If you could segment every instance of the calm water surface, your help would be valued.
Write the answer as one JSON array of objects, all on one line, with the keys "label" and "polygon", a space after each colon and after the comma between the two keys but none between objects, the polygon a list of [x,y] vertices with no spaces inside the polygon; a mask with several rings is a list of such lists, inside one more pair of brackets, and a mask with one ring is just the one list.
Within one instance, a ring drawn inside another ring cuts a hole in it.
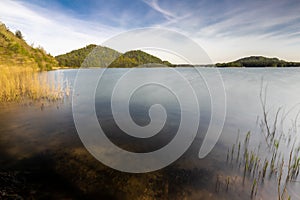
[{"label": "calm water surface", "polygon": [[[287,175],[290,150],[295,150],[292,156],[298,158],[296,150],[300,144],[297,136],[298,120],[297,116],[300,109],[300,69],[295,68],[283,69],[257,68],[250,69],[238,68],[232,68],[220,69],[224,84],[227,100],[227,109],[224,127],[220,138],[217,144],[209,155],[203,159],[198,159],[198,153],[207,129],[211,115],[211,103],[208,88],[199,73],[193,68],[179,68],[178,70],[191,84],[200,103],[199,107],[200,111],[199,129],[195,140],[185,154],[171,165],[161,170],[144,174],[133,174],[118,172],[103,165],[93,158],[83,146],[77,134],[72,115],[71,97],[67,98],[61,102],[30,102],[14,104],[1,105],[0,118],[0,175],[2,187],[0,197],[10,194],[16,197],[32,198],[111,199],[253,199],[278,199],[278,180],[280,162],[284,159],[283,178]],[[136,152],[148,152],[161,148],[172,140],[181,120],[179,103],[171,92],[156,85],[150,85],[138,89],[131,97],[129,106],[132,119],[139,125],[143,126],[151,122],[147,112],[152,104],[160,104],[164,106],[168,116],[164,127],[156,136],[146,139],[139,139],[128,136],[117,126],[112,115],[110,104],[112,90],[118,81],[129,69],[107,69],[100,81],[96,93],[96,109],[99,123],[112,142],[124,149]],[[260,92],[263,82],[263,87],[267,86],[266,93],[266,105],[269,116],[268,121],[272,127],[276,112],[280,107],[275,141],[279,143],[273,171],[268,167],[264,181],[262,177],[264,160],[270,160],[275,151],[273,142],[269,148],[266,140],[262,122],[263,116],[260,100]],[[137,78],[150,79],[154,76],[159,76],[178,88],[178,93],[185,93],[178,81],[172,79],[165,69],[146,69],[139,69]],[[59,70],[49,72],[49,76],[58,75],[68,82],[72,88],[78,70]],[[292,199],[299,199],[300,179],[296,177],[288,183],[286,189]],[[245,151],[249,152],[249,163],[252,153],[257,161],[255,165],[256,170],[245,171]],[[117,98],[120,103],[124,103],[124,97],[121,93]],[[245,143],[246,135],[250,131],[249,144]],[[85,77],[87,81],[82,84],[89,88],[89,77]],[[194,108],[189,106],[186,112],[193,112]],[[198,68],[203,71],[212,69],[206,68]],[[284,180],[279,188],[284,189]],[[100,69],[84,69],[88,70],[102,70]],[[238,151],[238,144],[242,145]]]}]

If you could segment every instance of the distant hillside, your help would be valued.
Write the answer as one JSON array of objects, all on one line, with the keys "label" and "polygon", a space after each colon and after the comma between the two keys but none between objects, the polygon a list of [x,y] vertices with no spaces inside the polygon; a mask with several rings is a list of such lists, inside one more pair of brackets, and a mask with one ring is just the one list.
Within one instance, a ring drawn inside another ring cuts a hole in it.
[{"label": "distant hillside", "polygon": [[[122,54],[120,53],[107,47],[98,46],[94,44],[91,44],[87,46],[86,47],[71,51],[71,52],[61,55],[55,57],[59,63],[60,66],[71,67],[81,67],[84,61],[85,61],[84,65],[89,65],[89,67],[106,67],[109,63],[110,65],[110,61],[115,59],[116,58]],[[88,60],[84,60],[88,57]]]},{"label": "distant hillside", "polygon": [[58,65],[57,61],[51,55],[46,53],[42,48],[34,48],[28,45],[24,40],[21,32],[17,30],[16,34],[12,33],[4,24],[0,22],[0,66],[31,66],[36,67],[42,70],[49,70],[53,67],[57,67]]},{"label": "distant hillside", "polygon": [[250,56],[252,57],[248,57],[237,60],[232,62],[224,63],[217,63],[216,66],[219,67],[299,67],[300,65],[300,63],[298,62],[289,62],[282,60],[277,59],[279,58],[268,58],[261,56]]},{"label": "distant hillside", "polygon": [[[57,61],[58,61],[60,66],[73,67],[102,67],[121,68],[125,68],[136,67],[140,65],[152,63],[163,64],[168,66],[172,66],[171,63],[162,60],[154,56],[139,50],[131,51],[122,54],[114,50],[106,47],[99,46],[92,44],[83,48],[76,50],[70,52],[62,55],[56,56]],[[114,61],[111,63],[109,62]]]},{"label": "distant hillside", "polygon": [[144,52],[140,50],[132,50],[134,51],[129,51],[119,57],[113,62],[111,63],[109,67],[116,68],[120,67],[121,68],[125,68],[136,67],[140,65],[147,64],[155,63],[156,64],[161,64],[169,66],[172,66],[172,64],[167,61],[162,61],[161,59],[149,54]]}]

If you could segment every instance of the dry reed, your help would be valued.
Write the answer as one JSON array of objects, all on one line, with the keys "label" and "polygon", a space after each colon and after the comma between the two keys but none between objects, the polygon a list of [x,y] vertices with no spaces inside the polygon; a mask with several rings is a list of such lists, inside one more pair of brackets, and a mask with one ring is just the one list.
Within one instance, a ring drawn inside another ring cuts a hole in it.
[{"label": "dry reed", "polygon": [[52,100],[56,100],[61,99],[64,95],[68,95],[69,91],[67,88],[63,87],[63,82],[56,78],[48,75],[47,72],[38,72],[35,68],[29,67],[12,67],[0,66],[0,102],[4,102],[21,101],[25,99],[29,99],[38,100],[43,99]]}]

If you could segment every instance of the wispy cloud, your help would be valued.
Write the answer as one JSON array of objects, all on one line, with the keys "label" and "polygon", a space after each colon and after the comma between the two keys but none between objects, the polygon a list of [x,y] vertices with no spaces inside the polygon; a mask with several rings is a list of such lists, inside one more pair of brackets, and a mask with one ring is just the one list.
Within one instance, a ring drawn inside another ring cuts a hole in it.
[{"label": "wispy cloud", "polygon": [[143,1],[156,11],[162,14],[163,14],[164,17],[168,20],[174,20],[172,19],[177,18],[177,16],[167,10],[162,8],[158,3],[158,0],[143,0]]},{"label": "wispy cloud", "polygon": [[227,1],[221,2],[212,0],[210,1],[202,1],[197,4],[195,3],[187,2],[188,5],[173,3],[169,12],[176,13],[178,9],[183,13],[191,13],[191,15],[177,20],[176,24],[164,24],[163,26],[183,32],[200,43],[215,62],[232,60],[242,56],[253,55],[277,56],[283,59],[294,60],[300,60],[300,56],[296,53],[300,50],[300,40],[299,36],[300,26],[300,16],[299,12],[300,2],[292,0],[284,1],[277,0],[255,1]]},{"label": "wispy cloud", "polygon": [[24,35],[27,42],[36,44],[34,46],[41,45],[48,51],[54,55],[67,52],[76,48],[82,47],[90,43],[95,43],[100,44],[107,38],[121,31],[121,29],[116,27],[112,27],[104,25],[73,18],[63,14],[63,12],[53,11],[48,9],[25,3],[7,0],[2,0],[0,3],[0,20],[7,24],[12,31],[19,29]]},{"label": "wispy cloud", "polygon": [[115,0],[107,1],[103,0],[91,1],[77,1],[62,5],[62,1],[54,0],[50,2],[37,0],[22,1],[0,0],[0,19],[13,30],[20,29],[24,34],[27,41],[42,45],[47,50],[53,54],[58,54],[93,43],[101,44],[106,39],[115,34],[134,28],[140,28],[152,26],[167,28],[181,32],[200,43],[215,62],[220,61],[225,61],[252,54],[259,54],[269,56],[277,56],[284,59],[299,60],[300,42],[299,34],[300,30],[300,16],[299,12],[300,0],[267,0],[263,1],[257,0],[244,0],[240,1],[228,0],[221,1],[217,0],[180,0],[176,1],[168,0]]},{"label": "wispy cloud", "polygon": [[233,37],[245,35],[257,35],[270,34],[274,35],[288,33],[294,25],[299,26],[300,22],[300,16],[298,12],[296,12],[297,8],[293,7],[290,7],[286,1],[264,1],[264,4],[259,3],[253,4],[245,4],[239,5],[234,8],[239,10],[231,14],[227,14],[221,19],[214,23],[209,24],[198,31],[200,33],[204,35],[211,36],[218,36],[222,37],[227,36],[233,36]]}]

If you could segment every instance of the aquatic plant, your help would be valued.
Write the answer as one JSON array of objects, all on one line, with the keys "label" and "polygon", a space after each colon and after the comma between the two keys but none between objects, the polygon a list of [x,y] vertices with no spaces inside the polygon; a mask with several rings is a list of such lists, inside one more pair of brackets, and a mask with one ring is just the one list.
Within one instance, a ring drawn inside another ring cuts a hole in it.
[{"label": "aquatic plant", "polygon": [[268,164],[269,164],[267,159],[265,159],[263,170],[262,180],[264,180],[268,166]]},{"label": "aquatic plant", "polygon": [[280,166],[280,170],[278,178],[277,191],[278,189],[278,200],[281,200],[282,198],[282,196],[284,191],[284,189],[282,193],[281,190],[281,182],[283,170],[284,163],[284,159],[282,159],[282,162]]},{"label": "aquatic plant", "polygon": [[261,125],[262,131],[264,134],[265,140],[268,147],[271,147],[275,137],[277,129],[278,117],[281,110],[281,107],[278,108],[274,117],[273,122],[269,117],[269,111],[267,108],[267,86],[268,85],[264,86],[263,79],[261,81],[261,86],[260,93],[259,98],[260,96],[260,102],[262,109],[262,116],[263,114]]},{"label": "aquatic plant", "polygon": [[70,91],[69,86],[66,86],[62,79],[57,77],[52,77],[47,74],[47,72],[38,72],[36,68],[28,67],[11,67],[0,66],[0,102],[5,102],[20,101],[26,99],[40,100],[41,99],[52,100],[56,100],[60,99],[65,95],[69,95]]},{"label": "aquatic plant", "polygon": [[238,151],[237,155],[236,162],[238,162],[240,156],[240,152],[241,144],[239,141],[238,146]]},{"label": "aquatic plant", "polygon": [[[255,197],[258,189],[259,183],[264,184],[265,178],[268,173],[268,182],[277,184],[277,196],[279,200],[291,199],[287,189],[288,184],[292,182],[298,182],[298,177],[300,169],[300,143],[297,148],[294,148],[299,134],[298,129],[298,119],[300,115],[300,111],[296,113],[295,119],[292,122],[292,126],[286,130],[285,118],[287,118],[288,114],[292,112],[298,104],[289,109],[286,113],[283,106],[270,113],[271,109],[267,108],[267,94],[266,96],[267,87],[263,87],[263,83],[260,92],[260,97],[263,113],[262,119],[260,124],[261,132],[264,137],[266,150],[262,154],[266,156],[263,163],[260,154],[261,143],[259,143],[258,147],[253,146],[249,147],[251,134],[249,130],[244,137],[244,142],[241,143],[238,136],[235,144],[232,145],[231,154],[229,147],[227,153],[228,157],[233,157],[235,149],[237,144],[236,162],[243,171],[243,185],[246,186],[249,181],[252,181],[252,185],[249,189],[251,193],[251,198]],[[245,151],[240,153],[241,148]]]},{"label": "aquatic plant", "polygon": [[226,190],[228,193],[230,181],[230,177],[228,176],[227,175],[226,182]]},{"label": "aquatic plant", "polygon": [[220,175],[217,175],[216,183],[215,187],[215,191],[218,193],[220,190],[221,184],[220,179]]},{"label": "aquatic plant", "polygon": [[257,188],[257,181],[255,178],[253,181],[251,192],[251,197],[252,199],[255,194],[256,196]]},{"label": "aquatic plant", "polygon": [[231,163],[233,160],[235,148],[235,144],[232,145],[231,154]]},{"label": "aquatic plant", "polygon": [[227,159],[226,159],[228,163],[229,159],[229,149],[228,147],[227,155]]}]

